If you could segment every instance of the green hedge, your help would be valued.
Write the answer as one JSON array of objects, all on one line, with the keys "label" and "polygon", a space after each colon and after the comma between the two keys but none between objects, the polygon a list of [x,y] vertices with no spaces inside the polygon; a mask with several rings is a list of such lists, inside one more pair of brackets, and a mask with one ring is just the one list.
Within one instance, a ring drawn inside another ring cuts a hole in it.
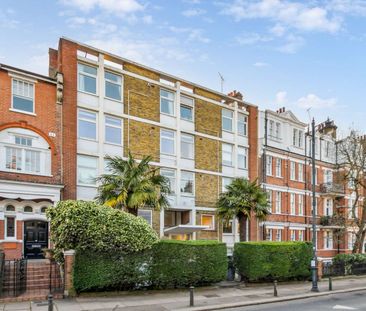
[{"label": "green hedge", "polygon": [[340,254],[336,255],[333,259],[333,263],[338,264],[343,264],[347,265],[355,263],[356,264],[362,263],[366,263],[366,254],[362,254],[356,253],[358,254]]},{"label": "green hedge", "polygon": [[240,243],[236,243],[234,249],[234,264],[240,274],[246,279],[250,281],[269,280],[278,279],[276,280],[304,279],[310,277],[310,267],[312,256],[312,244],[307,242],[244,242]]},{"label": "green hedge", "polygon": [[120,290],[124,290],[144,288],[173,288],[184,287],[192,285],[203,285],[221,281],[225,279],[227,271],[226,244],[215,241],[185,241],[163,240],[154,245],[152,249],[141,252],[125,254],[121,254],[116,253],[112,255],[87,251],[81,252],[80,250],[76,255],[73,276],[73,281],[74,289],[78,292],[89,291]]}]

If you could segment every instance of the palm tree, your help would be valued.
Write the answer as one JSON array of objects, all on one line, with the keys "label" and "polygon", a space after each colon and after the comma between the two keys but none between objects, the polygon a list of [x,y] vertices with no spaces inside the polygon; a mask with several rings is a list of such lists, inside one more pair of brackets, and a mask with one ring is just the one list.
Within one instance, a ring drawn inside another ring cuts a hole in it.
[{"label": "palm tree", "polygon": [[158,168],[152,168],[149,164],[152,158],[149,156],[144,157],[139,163],[134,159],[130,152],[126,160],[120,157],[107,157],[108,164],[107,167],[111,174],[104,174],[97,178],[100,184],[98,187],[98,194],[95,199],[100,203],[109,206],[125,210],[134,215],[138,215],[138,209],[145,206],[159,210],[163,208],[169,207],[169,203],[167,199],[167,194],[169,194],[169,182],[167,178],[158,174]]},{"label": "palm tree", "polygon": [[226,222],[236,217],[239,222],[239,231],[240,241],[246,241],[246,220],[254,213],[257,218],[264,219],[269,213],[268,206],[269,206],[266,192],[261,189],[257,182],[258,181],[251,182],[243,178],[235,178],[230,185],[226,186],[226,192],[221,193],[219,198],[216,204],[218,217]]}]

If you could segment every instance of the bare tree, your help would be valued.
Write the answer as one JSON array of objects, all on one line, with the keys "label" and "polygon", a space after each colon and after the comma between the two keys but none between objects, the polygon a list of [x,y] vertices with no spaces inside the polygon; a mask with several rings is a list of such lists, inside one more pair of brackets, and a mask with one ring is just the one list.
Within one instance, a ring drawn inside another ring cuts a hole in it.
[{"label": "bare tree", "polygon": [[343,180],[352,192],[353,199],[351,208],[349,212],[352,216],[347,222],[347,226],[357,228],[355,233],[356,237],[352,252],[361,254],[366,233],[366,200],[363,199],[366,192],[366,181],[365,177],[366,167],[366,140],[364,136],[360,136],[355,130],[351,130],[348,136],[344,139],[338,142],[338,164]]}]

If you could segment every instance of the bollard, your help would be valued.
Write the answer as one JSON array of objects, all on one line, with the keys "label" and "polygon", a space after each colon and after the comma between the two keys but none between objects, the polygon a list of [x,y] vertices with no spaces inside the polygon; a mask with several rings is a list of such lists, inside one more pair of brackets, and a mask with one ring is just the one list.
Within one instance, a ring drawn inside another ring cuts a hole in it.
[{"label": "bollard", "polygon": [[194,305],[194,287],[192,286],[189,287],[190,293],[190,307],[193,307]]},{"label": "bollard", "polygon": [[329,277],[329,291],[332,291],[332,279],[333,278]]},{"label": "bollard", "polygon": [[274,296],[277,297],[278,296],[277,287],[277,280],[274,280]]},{"label": "bollard", "polygon": [[48,296],[48,311],[53,311],[53,297],[50,293]]}]

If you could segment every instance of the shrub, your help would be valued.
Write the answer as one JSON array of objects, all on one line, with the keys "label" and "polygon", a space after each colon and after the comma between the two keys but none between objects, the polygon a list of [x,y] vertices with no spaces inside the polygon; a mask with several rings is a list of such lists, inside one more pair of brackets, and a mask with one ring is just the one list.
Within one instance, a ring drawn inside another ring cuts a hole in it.
[{"label": "shrub", "polygon": [[356,253],[358,254],[340,254],[336,255],[333,259],[333,263],[336,264],[341,264],[350,265],[354,263],[357,264],[362,263],[366,263],[366,254],[360,254]]},{"label": "shrub", "polygon": [[173,288],[194,285],[201,285],[213,283],[225,279],[227,270],[226,249],[225,244],[214,241],[185,241],[163,240],[153,246],[151,249],[136,253],[107,255],[103,253],[83,252],[77,252],[74,268],[73,277],[74,287],[77,292],[86,291],[138,289],[143,287],[148,288]]},{"label": "shrub", "polygon": [[119,210],[97,204],[93,202],[81,201],[69,201],[60,201],[56,207],[47,210],[47,215],[50,219],[51,229],[51,238],[57,251],[64,249],[88,250],[96,252],[110,253],[117,252],[137,252],[149,248],[158,241],[157,235],[148,223],[143,219]]},{"label": "shrub", "polygon": [[240,243],[236,243],[234,249],[234,265],[242,276],[249,281],[268,280],[278,279],[276,280],[301,279],[310,277],[310,265],[312,257],[312,244],[307,242],[244,242]]}]

